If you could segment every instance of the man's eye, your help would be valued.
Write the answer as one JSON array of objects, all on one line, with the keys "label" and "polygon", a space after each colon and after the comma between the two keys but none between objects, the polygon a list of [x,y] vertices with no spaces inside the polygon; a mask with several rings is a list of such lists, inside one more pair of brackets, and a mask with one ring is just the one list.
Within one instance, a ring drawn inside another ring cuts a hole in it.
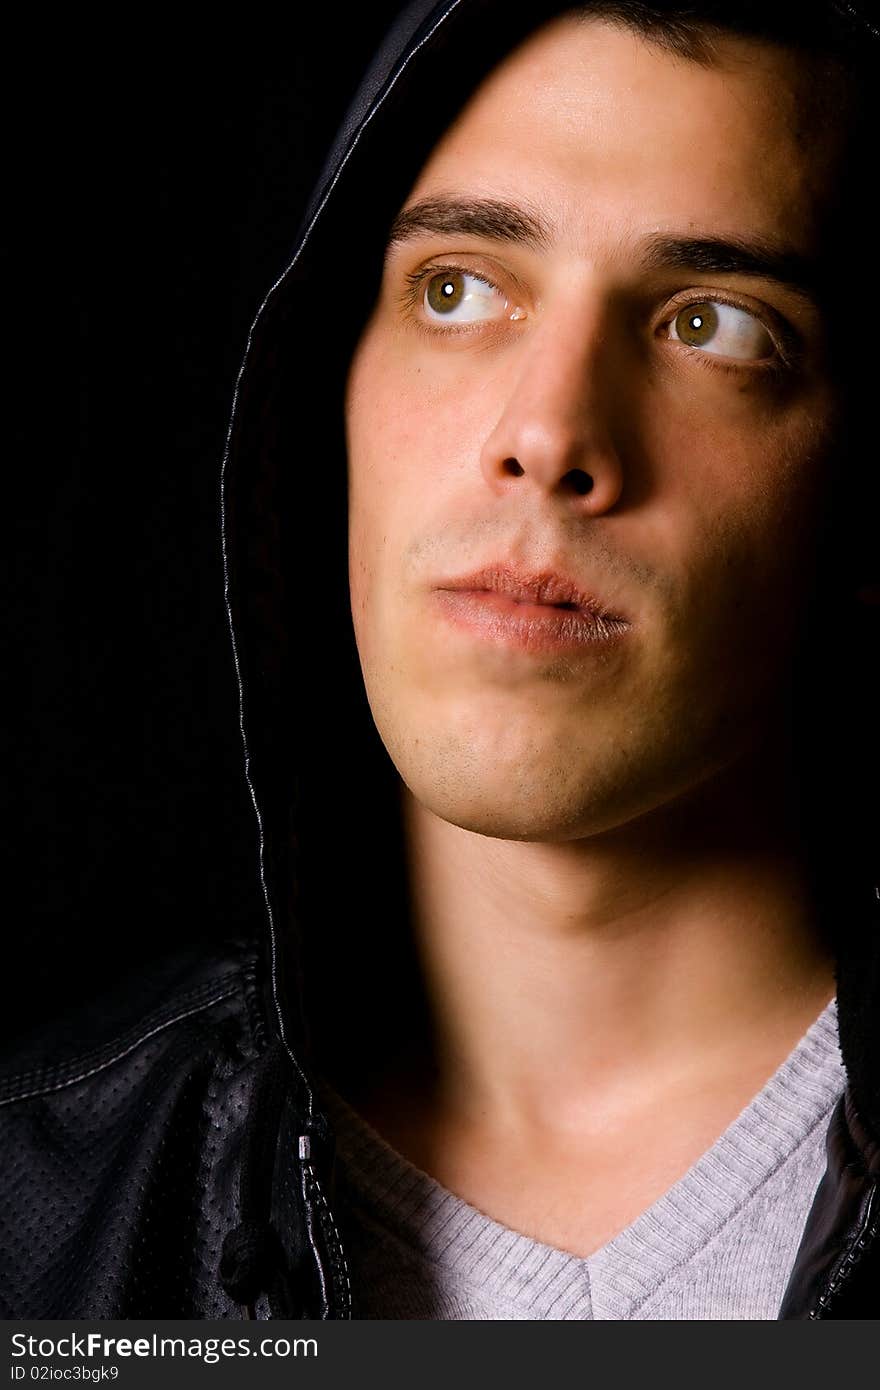
[{"label": "man's eye", "polygon": [[724,302],[707,300],[691,303],[679,310],[670,322],[670,337],[692,348],[702,348],[711,353],[746,360],[759,360],[776,352],[776,344],[764,325],[753,315],[745,310]]},{"label": "man's eye", "polygon": [[445,270],[430,275],[425,285],[423,297],[423,306],[428,318],[433,321],[470,322],[500,317],[508,307],[508,301],[498,288],[483,278],[472,273],[456,270]]}]

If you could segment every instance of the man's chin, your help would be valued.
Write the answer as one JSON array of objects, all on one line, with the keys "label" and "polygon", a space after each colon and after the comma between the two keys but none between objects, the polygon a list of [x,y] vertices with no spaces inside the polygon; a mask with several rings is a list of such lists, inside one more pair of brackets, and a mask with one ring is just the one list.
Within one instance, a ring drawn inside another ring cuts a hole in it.
[{"label": "man's chin", "polygon": [[492,776],[470,768],[451,769],[447,763],[442,770],[426,767],[397,767],[410,796],[429,814],[467,831],[492,838],[522,842],[563,843],[601,833],[625,820],[635,808],[624,804],[626,797],[590,794],[589,785],[568,786],[559,769],[549,768],[541,781],[527,782],[513,770],[493,769]]},{"label": "man's chin", "polygon": [[594,749],[578,748],[572,740],[540,745],[512,738],[488,742],[423,726],[402,739],[382,739],[404,785],[419,804],[437,818],[475,834],[509,841],[563,843],[619,832],[652,841],[668,815],[670,827],[687,818],[691,803],[699,820],[704,819],[717,796],[719,780],[741,775],[748,784],[751,747],[716,747],[712,741],[683,746],[660,736],[625,744],[597,730]]}]

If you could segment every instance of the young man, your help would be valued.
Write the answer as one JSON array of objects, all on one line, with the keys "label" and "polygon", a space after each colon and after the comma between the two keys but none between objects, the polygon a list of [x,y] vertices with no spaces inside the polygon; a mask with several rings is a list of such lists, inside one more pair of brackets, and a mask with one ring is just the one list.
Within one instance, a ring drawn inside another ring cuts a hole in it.
[{"label": "young man", "polygon": [[[858,193],[877,33],[853,7],[828,4],[808,22],[755,16],[747,4],[669,5],[410,5],[375,59],[326,164],[292,264],[262,305],[239,379],[223,476],[223,554],[268,929],[263,943],[231,940],[213,959],[171,963],[101,1043],[51,1068],[38,1056],[8,1089],[17,1142],[40,1154],[48,1125],[79,1163],[75,1201],[60,1177],[23,1179],[22,1194],[67,1210],[67,1247],[15,1268],[7,1316],[518,1318],[873,1318],[880,1310],[880,1101],[875,880],[869,833],[842,818],[854,775],[814,748],[832,726],[844,749],[861,747],[873,556],[865,552],[872,481],[858,450],[865,327],[851,323]],[[64,1127],[98,1101],[87,1144]]]}]

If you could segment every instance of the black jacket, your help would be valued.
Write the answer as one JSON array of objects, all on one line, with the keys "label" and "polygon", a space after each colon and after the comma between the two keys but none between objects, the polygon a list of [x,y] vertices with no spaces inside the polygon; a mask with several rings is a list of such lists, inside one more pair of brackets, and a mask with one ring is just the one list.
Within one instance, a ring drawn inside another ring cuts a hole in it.
[{"label": "black jacket", "polygon": [[[266,908],[260,933],[228,931],[208,949],[188,946],[136,970],[102,1001],[39,1030],[0,1067],[0,1316],[7,1318],[357,1318],[358,1303],[334,1213],[334,1135],[313,1088],[315,1060],[356,1048],[359,1036],[402,1036],[422,1005],[406,953],[405,892],[392,830],[394,784],[365,703],[348,607],[342,390],[346,363],[376,291],[385,233],[420,164],[469,91],[518,36],[563,5],[465,0],[416,0],[397,19],[355,95],[304,217],[291,263],[269,292],[253,324],[237,384],[221,477],[220,516],[225,594],[239,689],[244,768],[255,816],[254,870]],[[874,875],[859,862],[827,888],[835,917],[840,1041],[849,1084],[827,1132],[828,1159],[779,1315],[785,1319],[878,1317],[880,1304],[880,920]],[[877,31],[849,5],[839,4],[841,24],[852,24],[865,45],[880,42]],[[363,937],[377,923],[383,934],[386,968],[377,972]]]}]

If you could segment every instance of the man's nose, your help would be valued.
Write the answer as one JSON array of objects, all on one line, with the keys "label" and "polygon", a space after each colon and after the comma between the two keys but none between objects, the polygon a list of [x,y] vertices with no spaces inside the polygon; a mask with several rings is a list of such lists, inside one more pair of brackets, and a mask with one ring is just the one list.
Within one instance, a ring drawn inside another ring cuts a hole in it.
[{"label": "man's nose", "polygon": [[591,515],[614,507],[623,488],[623,470],[614,439],[614,421],[625,407],[625,382],[620,379],[624,368],[610,336],[601,305],[584,308],[582,303],[548,315],[513,349],[509,372],[503,373],[503,409],[481,452],[481,471],[494,489],[530,487],[569,498],[571,505]]}]

